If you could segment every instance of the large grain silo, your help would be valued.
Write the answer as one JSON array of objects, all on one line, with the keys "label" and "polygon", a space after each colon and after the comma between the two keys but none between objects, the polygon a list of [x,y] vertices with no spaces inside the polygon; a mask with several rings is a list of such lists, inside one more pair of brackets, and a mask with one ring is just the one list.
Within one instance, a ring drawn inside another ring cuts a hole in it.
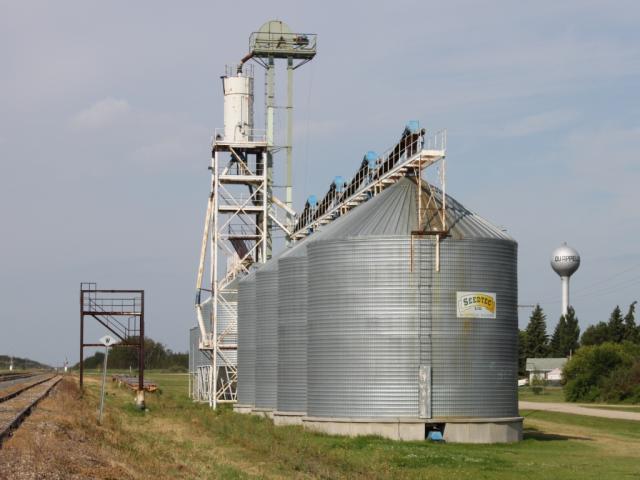
[{"label": "large grain silo", "polygon": [[306,242],[303,241],[289,249],[278,261],[278,301],[279,305],[278,328],[278,371],[276,412],[274,414],[274,422],[278,425],[300,423],[302,418],[306,413],[307,341],[307,293]]},{"label": "large grain silo", "polygon": [[277,408],[273,415],[275,425],[300,424],[306,414],[307,392],[307,344],[308,328],[307,321],[308,307],[307,303],[309,282],[307,272],[307,245],[319,240],[349,219],[349,213],[326,226],[312,236],[288,247],[278,258],[278,365],[277,392]]},{"label": "large grain silo", "polygon": [[277,406],[277,371],[278,339],[277,335],[278,325],[278,263],[275,257],[257,269],[255,282],[256,288],[256,325],[255,329],[256,341],[255,366],[255,407],[252,411],[271,417]]},{"label": "large grain silo", "polygon": [[[218,373],[215,377],[218,381],[217,390],[222,390],[223,381],[229,384],[235,389],[234,370],[237,364],[237,337],[235,325],[237,320],[237,289],[238,281],[234,280],[224,289],[219,292],[217,311],[216,333],[219,339],[219,350],[216,361]],[[211,352],[199,350],[202,337],[199,326],[190,330],[190,363],[194,368],[192,388],[192,397],[198,401],[209,401],[209,384],[211,376],[207,369],[212,368]],[[212,296],[201,304],[205,328],[209,327],[209,321],[211,317],[212,303]],[[229,401],[233,400],[232,391],[226,390],[220,398]],[[207,334],[212,333],[207,329]]]},{"label": "large grain silo", "polygon": [[207,368],[210,368],[211,360],[203,351],[199,349],[201,337],[200,327],[196,326],[190,329],[189,354],[189,390],[190,398],[196,401],[203,402],[208,400],[207,391],[204,387],[209,377]]},{"label": "large grain silo", "polygon": [[256,349],[256,328],[257,314],[255,269],[238,283],[238,316],[237,333],[238,337],[237,368],[238,379],[237,388],[237,402],[233,409],[239,413],[250,413],[255,406],[255,371]]},{"label": "large grain silo", "polygon": [[[222,337],[219,342],[221,346],[221,351],[218,355],[218,362],[219,368],[229,368],[225,366],[236,366],[237,362],[237,352],[234,348],[225,349],[225,347],[230,347],[237,344],[237,335],[236,330],[233,326],[237,320],[237,296],[238,280],[234,280],[224,289],[219,292],[219,297],[217,307],[217,335]],[[212,298],[208,298],[202,305],[203,317],[208,321],[211,315]],[[223,354],[225,358],[222,358]]]},{"label": "large grain silo", "polygon": [[[306,413],[307,339],[307,298],[306,247],[312,241],[318,240],[348,219],[348,214],[327,226],[310,238],[291,245],[264,264],[257,267],[238,283],[238,402],[233,409],[239,413],[256,413],[272,416],[276,424],[299,424]],[[275,407],[264,406],[266,401],[256,403],[256,395],[271,399],[275,389]],[[275,361],[277,381],[258,380],[256,376],[266,373],[267,378],[274,378],[273,365]]]},{"label": "large grain silo", "polygon": [[[502,442],[520,440],[522,419],[517,415],[517,243],[503,232],[447,197],[448,234],[436,245],[435,237],[418,233],[418,204],[426,205],[431,189],[425,184],[419,189],[423,198],[419,202],[415,179],[404,178],[368,202],[352,211],[339,226],[321,238],[308,244],[308,341],[307,416],[303,419],[305,426],[328,433],[347,434],[377,434],[400,439],[423,439],[429,428],[442,429],[447,440],[470,442]],[[436,217],[426,209],[427,225]],[[436,203],[441,205],[442,196],[434,191]]]}]

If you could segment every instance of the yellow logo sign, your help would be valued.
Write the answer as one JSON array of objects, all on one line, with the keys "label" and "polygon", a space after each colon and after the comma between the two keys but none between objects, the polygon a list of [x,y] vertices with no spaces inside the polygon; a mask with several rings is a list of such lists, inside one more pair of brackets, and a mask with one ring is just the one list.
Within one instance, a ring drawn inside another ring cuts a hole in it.
[{"label": "yellow logo sign", "polygon": [[496,318],[496,293],[478,292],[457,292],[457,318]]}]

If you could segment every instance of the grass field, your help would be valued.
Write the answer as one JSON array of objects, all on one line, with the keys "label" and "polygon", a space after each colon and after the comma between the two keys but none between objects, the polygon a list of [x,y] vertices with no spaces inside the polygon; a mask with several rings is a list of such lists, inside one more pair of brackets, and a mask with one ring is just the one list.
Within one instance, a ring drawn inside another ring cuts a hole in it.
[{"label": "grass field", "polygon": [[[140,463],[142,471],[159,473],[148,478],[289,478],[429,479],[434,478],[479,479],[527,479],[534,478],[573,479],[636,478],[640,475],[640,422],[619,421],[548,412],[521,412],[525,418],[525,440],[517,444],[501,445],[462,445],[421,442],[396,442],[374,437],[346,438],[310,433],[299,427],[275,427],[266,419],[233,413],[228,407],[213,411],[204,405],[194,404],[186,398],[187,376],[179,374],[161,374],[150,372],[147,378],[160,384],[161,392],[148,396],[148,411],[141,412],[132,407],[132,392],[110,385],[106,405],[106,418],[102,427],[93,427],[123,463]],[[89,382],[85,402],[97,405],[98,381]]]},{"label": "grass field", "polygon": [[535,394],[530,387],[519,387],[518,392],[519,400],[524,401],[551,402],[563,402],[565,401],[563,392],[562,387],[545,387],[544,391],[539,394]]}]

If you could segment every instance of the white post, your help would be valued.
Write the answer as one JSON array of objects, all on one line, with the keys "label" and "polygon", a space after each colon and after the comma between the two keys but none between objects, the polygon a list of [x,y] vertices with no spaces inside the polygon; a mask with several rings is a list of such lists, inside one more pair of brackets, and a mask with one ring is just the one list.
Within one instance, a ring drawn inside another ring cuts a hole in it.
[{"label": "white post", "polygon": [[568,308],[570,304],[569,293],[569,288],[570,276],[561,276],[562,290],[562,315],[567,315],[568,312]]},{"label": "white post", "polygon": [[103,374],[101,392],[100,410],[99,411],[98,423],[101,424],[103,414],[104,402],[105,391],[106,375],[107,368],[108,350],[109,346],[105,346],[105,354],[103,366]]}]

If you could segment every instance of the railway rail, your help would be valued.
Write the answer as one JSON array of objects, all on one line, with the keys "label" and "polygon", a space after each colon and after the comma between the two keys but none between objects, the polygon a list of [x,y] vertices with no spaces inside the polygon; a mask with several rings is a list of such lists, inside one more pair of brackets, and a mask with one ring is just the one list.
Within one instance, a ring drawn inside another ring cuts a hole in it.
[{"label": "railway rail", "polygon": [[3,442],[22,422],[29,414],[39,401],[43,399],[63,377],[56,375],[43,375],[24,379],[24,384],[12,389],[0,390],[0,449]]},{"label": "railway rail", "polygon": [[10,386],[13,385],[24,382],[25,380],[34,376],[35,374],[31,372],[26,372],[24,373],[4,373],[0,374],[0,392]]}]

